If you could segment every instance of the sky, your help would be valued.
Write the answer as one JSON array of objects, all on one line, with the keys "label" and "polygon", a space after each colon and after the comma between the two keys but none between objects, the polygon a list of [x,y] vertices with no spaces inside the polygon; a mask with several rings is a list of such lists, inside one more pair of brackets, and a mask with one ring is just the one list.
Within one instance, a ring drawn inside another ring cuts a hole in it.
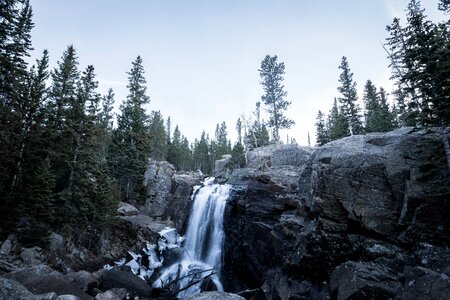
[{"label": "sky", "polygon": [[[284,85],[288,95],[286,99],[292,102],[286,114],[297,124],[281,134],[283,140],[294,138],[299,145],[308,145],[308,132],[313,146],[315,142],[315,121],[318,110],[329,113],[334,97],[338,96],[339,66],[343,55],[347,57],[361,98],[364,84],[370,78],[377,87],[382,86],[389,92],[392,88],[386,54],[381,45],[388,35],[385,29],[395,16],[404,19],[408,0],[230,0],[30,0],[34,13],[33,45],[32,60],[40,57],[44,48],[50,52],[50,64],[53,69],[67,46],[73,44],[77,52],[81,71],[91,64],[95,67],[100,93],[104,94],[111,87],[116,96],[116,112],[127,94],[127,73],[131,68],[131,63],[139,54],[143,59],[150,101],[148,111],[159,110],[165,118],[171,117],[173,128],[177,123],[181,131],[192,143],[204,130],[213,137],[216,124],[225,121],[232,141],[236,140],[235,122],[241,116],[250,117],[263,93],[258,70],[265,55],[278,55],[278,61],[286,65]],[[437,0],[423,0],[423,5],[431,19],[440,18],[441,14],[437,10]]]}]

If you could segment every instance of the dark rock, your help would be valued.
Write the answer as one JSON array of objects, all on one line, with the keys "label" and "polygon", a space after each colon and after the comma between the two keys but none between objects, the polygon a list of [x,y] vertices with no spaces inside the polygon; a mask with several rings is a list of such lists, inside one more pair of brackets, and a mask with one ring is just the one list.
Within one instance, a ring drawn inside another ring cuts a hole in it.
[{"label": "dark rock", "polygon": [[4,277],[0,277],[0,299],[4,299],[31,300],[37,300],[38,298],[34,295],[25,287],[21,284],[14,280],[5,278]]},{"label": "dark rock", "polygon": [[437,299],[448,299],[450,292],[450,277],[442,273],[438,273],[426,268],[420,267],[415,267],[413,268],[407,268],[405,272],[405,283],[404,290],[402,294],[402,299],[422,299],[426,300]]},{"label": "dark rock", "polygon": [[44,265],[27,268],[22,270],[10,273],[4,275],[6,278],[15,280],[25,286],[28,290],[34,294],[41,294],[50,292],[54,292],[59,295],[69,294],[74,295],[83,300],[86,299],[92,299],[92,297],[85,293],[76,285],[64,279],[60,273]]},{"label": "dark rock", "polygon": [[333,273],[331,288],[335,296],[344,299],[350,297],[378,298],[389,297],[398,298],[402,293],[407,268],[422,267],[447,276],[450,271],[450,256],[447,248],[450,243],[450,178],[440,134],[434,129],[423,131],[414,131],[410,127],[383,134],[378,133],[349,137],[326,144],[310,153],[307,149],[285,147],[278,145],[257,149],[249,153],[249,163],[247,168],[234,170],[227,182],[234,186],[226,209],[224,224],[226,236],[224,249],[223,282],[226,290],[233,291],[265,289],[266,297],[285,298],[288,291],[298,290],[293,299],[313,298],[320,299],[330,296],[327,283]]},{"label": "dark rock", "polygon": [[59,297],[58,296],[56,293],[52,292],[50,292],[46,293],[37,295],[35,296],[40,300],[55,300]]},{"label": "dark rock", "polygon": [[389,267],[369,262],[347,262],[340,266],[331,274],[330,283],[330,289],[332,294],[336,295],[338,300],[343,299],[360,299],[364,298],[369,299],[385,299],[392,298],[401,294],[402,286],[394,272]]},{"label": "dark rock", "polygon": [[200,286],[200,290],[204,292],[211,291],[218,291],[218,289],[216,285],[213,280],[209,277],[204,277],[202,281]]},{"label": "dark rock", "polygon": [[83,271],[74,272],[63,276],[63,278],[69,282],[73,283],[79,287],[82,290],[90,294],[91,294],[92,290],[98,286],[98,284],[97,280],[92,274],[92,273],[82,270]]},{"label": "dark rock", "polygon": [[122,271],[114,270],[108,270],[104,271],[100,279],[100,288],[103,290],[108,290],[114,288],[123,288],[130,292],[142,297],[150,297],[152,292],[152,287],[143,280],[138,276],[131,273]]}]

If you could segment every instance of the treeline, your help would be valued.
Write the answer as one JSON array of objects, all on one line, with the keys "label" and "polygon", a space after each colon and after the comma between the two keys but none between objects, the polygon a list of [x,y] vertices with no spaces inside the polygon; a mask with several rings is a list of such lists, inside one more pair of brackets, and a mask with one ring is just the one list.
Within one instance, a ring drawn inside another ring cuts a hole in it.
[{"label": "treeline", "polygon": [[99,94],[94,67],[90,65],[80,70],[75,48],[69,45],[54,70],[49,70],[49,53],[45,51],[32,67],[26,62],[31,50],[32,10],[28,0],[12,0],[0,2],[0,202],[0,236],[15,231],[23,243],[45,245],[50,231],[58,231],[76,243],[92,249],[98,246],[98,239],[113,221],[119,200],[137,203],[144,201],[143,176],[149,158],[161,160],[166,159],[182,170],[201,170],[206,173],[211,173],[215,159],[232,150],[225,123],[217,125],[215,137],[210,139],[204,132],[192,145],[181,133],[177,125],[171,133],[171,122],[169,117],[165,125],[161,112],[152,111],[149,115],[143,106],[149,103],[142,59],[138,55],[128,74],[128,95],[120,107],[120,112],[117,116],[117,126],[113,127],[114,92],[110,89],[105,96]]},{"label": "treeline", "polygon": [[[435,23],[427,19],[419,0],[411,0],[408,5],[405,26],[401,25],[400,19],[395,18],[390,26],[386,26],[389,36],[384,47],[387,53],[392,71],[392,77],[396,82],[396,88],[392,93],[394,105],[390,108],[387,100],[388,94],[381,86],[378,90],[370,80],[365,83],[363,96],[364,110],[359,107],[356,86],[346,57],[342,58],[338,90],[340,94],[335,100],[327,117],[319,110],[316,121],[316,141],[318,145],[322,145],[330,141],[354,134],[374,132],[385,132],[401,126],[439,126],[445,129],[450,123],[450,21]],[[450,0],[440,0],[439,9],[445,13],[450,13]]]}]

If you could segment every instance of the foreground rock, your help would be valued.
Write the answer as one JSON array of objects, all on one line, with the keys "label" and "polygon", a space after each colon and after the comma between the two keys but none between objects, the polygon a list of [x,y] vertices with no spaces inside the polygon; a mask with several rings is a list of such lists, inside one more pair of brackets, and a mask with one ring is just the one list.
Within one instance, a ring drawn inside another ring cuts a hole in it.
[{"label": "foreground rock", "polygon": [[[416,132],[404,127],[391,133],[349,137],[329,143],[311,152],[293,145],[266,147],[258,152],[250,152],[249,168],[233,171],[229,180],[235,187],[226,211],[225,224],[226,238],[224,272],[223,276],[227,290],[236,291],[259,288],[267,299],[320,299],[332,296],[341,299],[359,298],[378,299],[403,297],[409,299],[445,299],[447,295],[447,272],[450,268],[450,252],[445,246],[450,244],[450,179],[440,134],[432,130]],[[438,282],[434,287],[430,282]]]},{"label": "foreground rock", "polygon": [[152,292],[152,288],[146,282],[136,275],[130,272],[118,270],[105,270],[100,279],[100,288],[106,291],[115,288],[123,288],[132,293],[141,297],[150,297]]}]

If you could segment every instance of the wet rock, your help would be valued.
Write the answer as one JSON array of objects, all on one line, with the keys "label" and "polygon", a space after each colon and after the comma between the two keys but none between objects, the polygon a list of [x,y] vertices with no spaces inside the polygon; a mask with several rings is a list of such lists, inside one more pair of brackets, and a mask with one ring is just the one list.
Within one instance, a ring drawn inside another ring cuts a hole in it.
[{"label": "wet rock", "polygon": [[119,207],[117,210],[118,213],[123,216],[128,216],[137,215],[138,213],[138,209],[132,205],[128,203],[122,202],[120,202]]},{"label": "wet rock", "polygon": [[146,282],[136,275],[129,272],[120,271],[116,270],[105,270],[100,279],[100,288],[103,290],[108,290],[114,288],[123,288],[130,292],[134,293],[139,296],[144,297],[150,297],[152,292],[152,288]]},{"label": "wet rock", "polygon": [[5,278],[4,277],[0,277],[0,299],[6,299],[29,300],[37,300],[38,298],[29,291],[26,287],[14,280]]},{"label": "wet rock", "polygon": [[212,291],[214,292],[205,292],[191,296],[186,298],[186,300],[243,300],[246,299],[236,294],[234,294],[222,292]]}]

